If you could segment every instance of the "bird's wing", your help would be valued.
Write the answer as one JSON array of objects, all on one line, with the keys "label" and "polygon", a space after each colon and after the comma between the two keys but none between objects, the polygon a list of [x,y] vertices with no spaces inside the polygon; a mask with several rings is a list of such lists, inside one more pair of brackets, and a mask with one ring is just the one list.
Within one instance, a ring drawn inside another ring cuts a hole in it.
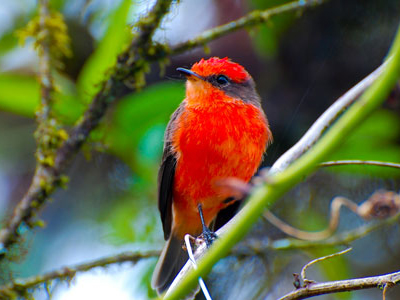
[{"label": "bird's wing", "polygon": [[161,165],[158,174],[158,204],[164,231],[164,237],[167,241],[171,233],[172,221],[173,186],[177,161],[176,153],[172,147],[172,136],[177,127],[177,121],[181,115],[184,108],[183,102],[173,114],[167,126],[164,139],[164,150]]},{"label": "bird's wing", "polygon": [[234,217],[239,210],[240,207],[243,202],[242,200],[234,200],[234,202],[230,205],[223,209],[219,211],[213,222],[211,227],[213,231],[216,231],[222,227],[229,221]]}]

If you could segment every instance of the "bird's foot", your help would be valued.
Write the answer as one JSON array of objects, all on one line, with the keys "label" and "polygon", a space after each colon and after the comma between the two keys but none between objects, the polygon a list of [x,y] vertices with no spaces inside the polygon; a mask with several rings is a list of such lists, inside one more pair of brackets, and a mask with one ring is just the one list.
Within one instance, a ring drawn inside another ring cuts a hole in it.
[{"label": "bird's foot", "polygon": [[202,235],[200,236],[204,241],[206,243],[206,247],[209,248],[217,237],[216,233],[212,231],[207,227],[205,227],[204,226]]}]

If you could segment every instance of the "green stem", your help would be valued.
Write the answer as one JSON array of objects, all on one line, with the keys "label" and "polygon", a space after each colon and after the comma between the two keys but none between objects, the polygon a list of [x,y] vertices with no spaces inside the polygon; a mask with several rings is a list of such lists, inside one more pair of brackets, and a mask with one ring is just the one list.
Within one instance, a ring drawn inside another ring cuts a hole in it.
[{"label": "green stem", "polygon": [[317,164],[321,162],[324,158],[340,145],[343,140],[347,136],[378,107],[384,102],[392,88],[400,76],[400,26],[389,54],[390,60],[381,76],[375,82],[361,97],[331,128],[320,140],[317,144],[285,170],[275,174],[268,178],[268,183],[255,188],[246,205],[237,217],[229,230],[217,240],[205,255],[199,262],[197,270],[192,270],[182,281],[164,300],[180,299],[184,297],[196,284],[198,277],[204,277],[212,268],[217,261],[228,254],[231,248],[245,236],[262,213],[265,208],[273,203],[283,194],[317,168]]}]

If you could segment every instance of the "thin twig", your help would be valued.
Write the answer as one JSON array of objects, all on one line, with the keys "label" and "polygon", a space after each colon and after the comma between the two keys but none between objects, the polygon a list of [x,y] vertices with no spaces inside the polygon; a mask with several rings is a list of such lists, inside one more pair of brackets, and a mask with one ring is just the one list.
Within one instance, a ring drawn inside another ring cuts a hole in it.
[{"label": "thin twig", "polygon": [[313,145],[319,140],[321,136],[332,123],[337,120],[341,113],[353,103],[382,73],[388,62],[387,60],[378,68],[338,99],[325,111],[296,144],[282,155],[273,165],[269,170],[269,174],[277,173],[287,168],[289,165],[303,154]]},{"label": "thin twig", "polygon": [[325,240],[311,241],[307,241],[290,238],[287,238],[276,240],[267,245],[267,248],[273,250],[282,250],[305,249],[336,246],[341,245],[347,245],[352,242],[366,236],[370,233],[385,227],[390,226],[398,222],[400,218],[400,212],[399,214],[379,222],[372,222],[368,224],[363,225],[357,228],[340,233],[333,236]]},{"label": "thin twig", "polygon": [[33,276],[25,279],[16,279],[11,283],[0,287],[0,297],[12,291],[18,292],[20,293],[44,283],[55,280],[71,279],[79,272],[89,271],[90,270],[99,267],[104,267],[113,264],[128,262],[135,263],[142,259],[144,259],[158,256],[161,252],[157,251],[149,251],[147,252],[127,252],[107,257],[77,265],[65,267],[40,275]]},{"label": "thin twig", "polygon": [[327,282],[321,283],[312,283],[302,288],[297,289],[278,299],[281,300],[295,300],[309,298],[320,295],[343,292],[353,291],[362,289],[375,288],[379,288],[388,285],[393,286],[400,282],[400,272],[395,272],[387,274],[376,276],[353,279],[336,281]]},{"label": "thin twig", "polygon": [[332,235],[336,230],[338,226],[340,217],[340,208],[344,205],[357,214],[357,209],[358,207],[356,203],[346,198],[342,197],[336,197],[331,201],[330,216],[330,220],[328,228],[316,232],[312,232],[300,230],[291,226],[280,219],[274,215],[271,211],[267,210],[263,213],[264,218],[276,227],[286,234],[298,239],[312,241],[325,239]]},{"label": "thin twig", "polygon": [[340,215],[340,209],[343,205],[347,207],[354,213],[365,220],[376,219],[385,219],[397,214],[400,210],[400,195],[392,191],[383,190],[379,190],[375,192],[366,200],[359,205],[353,201],[344,197],[336,197],[332,200],[330,210],[330,219],[328,228],[324,229],[325,230],[315,232],[303,231],[293,227],[281,220],[268,210],[263,215],[265,219],[285,233],[298,239],[314,241],[325,239],[332,235],[338,227]]},{"label": "thin twig", "polygon": [[392,282],[388,282],[384,284],[384,287],[382,293],[382,299],[385,300],[386,298],[386,296],[387,290],[395,285],[396,284]]},{"label": "thin twig", "polygon": [[336,161],[329,161],[321,163],[320,166],[325,167],[337,166],[348,165],[367,165],[385,167],[395,168],[400,169],[400,164],[398,163],[380,161],[368,160],[338,160]]},{"label": "thin twig", "polygon": [[352,250],[352,248],[350,247],[342,251],[318,258],[311,261],[304,266],[301,271],[300,276],[303,282],[304,286],[308,286],[308,285],[313,282],[311,281],[306,278],[306,270],[312,265],[319,262],[324,261],[331,258],[345,254]]}]

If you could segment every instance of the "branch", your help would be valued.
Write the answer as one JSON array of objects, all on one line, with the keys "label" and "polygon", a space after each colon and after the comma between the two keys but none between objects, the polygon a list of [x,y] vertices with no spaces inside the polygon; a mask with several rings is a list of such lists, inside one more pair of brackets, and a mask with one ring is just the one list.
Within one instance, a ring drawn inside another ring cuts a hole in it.
[{"label": "branch", "polygon": [[274,202],[292,187],[312,172],[323,159],[342,143],[343,137],[347,136],[365,119],[377,108],[383,103],[400,76],[400,26],[388,56],[387,64],[381,75],[364,93],[358,101],[354,103],[316,144],[286,169],[280,172],[271,173],[264,184],[259,184],[254,187],[246,205],[227,225],[225,233],[213,243],[204,256],[198,263],[198,269],[192,271],[164,298],[169,300],[182,298],[195,286],[198,278],[207,275],[217,261],[229,253],[230,249],[246,235],[266,207]]},{"label": "branch", "polygon": [[[346,231],[335,235],[323,240],[302,240],[290,238],[285,238],[271,241],[264,246],[260,248],[260,244],[258,240],[254,245],[250,242],[247,247],[257,253],[261,253],[266,250],[281,251],[285,250],[304,249],[339,246],[340,245],[348,245],[354,241],[364,237],[370,233],[379,229],[396,224],[400,219],[400,213],[379,222],[372,222],[351,230]],[[182,269],[171,285],[166,295],[167,296],[178,286],[190,272],[193,266],[188,262]],[[196,261],[202,258],[209,249],[203,244],[196,249],[194,256]],[[220,237],[229,231],[231,226],[235,226],[235,222],[233,218],[226,226],[224,226],[216,232],[217,236]],[[232,252],[236,255],[244,255],[248,253],[246,250],[245,253]]]},{"label": "branch", "polygon": [[319,5],[327,0],[307,0],[303,1],[293,1],[285,4],[261,11],[254,11],[241,18],[223,25],[214,28],[205,32],[193,39],[179,44],[170,49],[172,54],[179,54],[200,46],[203,46],[212,41],[222,36],[244,28],[250,28],[269,21],[273,17],[284,13],[300,11]]},{"label": "branch", "polygon": [[46,26],[46,20],[50,18],[49,5],[48,0],[39,0],[39,8],[40,16],[39,25],[43,36],[41,41],[41,45],[39,53],[39,74],[41,90],[41,108],[39,113],[37,116],[38,121],[46,122],[49,117],[51,106],[51,95],[50,95],[53,90],[53,82],[50,71],[50,61],[49,34],[50,34],[48,29]]},{"label": "branch", "polygon": [[0,287],[0,299],[5,296],[14,293],[22,294],[29,289],[56,279],[61,280],[69,279],[70,280],[79,272],[89,271],[90,270],[99,267],[105,267],[112,264],[127,262],[135,263],[142,259],[154,257],[158,256],[161,253],[158,251],[150,251],[146,252],[127,252],[112,256],[103,258],[89,262],[72,266],[60,268],[60,269],[49,272],[42,275],[33,276],[25,279],[19,279],[13,280],[13,282]]},{"label": "branch", "polygon": [[286,169],[289,165],[303,154],[313,145],[319,140],[322,135],[333,122],[336,121],[343,111],[356,101],[359,96],[381,75],[387,63],[387,61],[382,64],[382,65],[369,75],[338,99],[325,111],[296,144],[281,156],[270,169],[270,173],[278,172]]},{"label": "branch", "polygon": [[350,291],[358,290],[362,289],[386,287],[390,287],[400,282],[400,271],[383,275],[354,279],[327,282],[323,283],[311,283],[304,287],[298,289],[280,298],[279,300],[288,300],[303,299],[313,297],[319,295],[327,294]]},{"label": "branch", "polygon": [[[12,216],[8,221],[5,228],[0,231],[0,259],[3,258],[8,247],[16,241],[19,235],[18,229],[23,221],[27,226],[31,227],[35,226],[33,219],[35,212],[44,202],[47,196],[54,188],[60,184],[60,178],[56,177],[53,166],[57,149],[66,137],[66,132],[61,129],[52,115],[52,92],[54,91],[53,80],[51,73],[51,61],[54,55],[53,52],[57,51],[59,56],[68,54],[68,45],[63,45],[63,49],[59,49],[60,45],[56,40],[55,36],[64,36],[66,33],[66,28],[62,18],[59,14],[54,13],[50,14],[48,0],[41,0],[39,3],[39,17],[32,20],[27,29],[20,35],[25,35],[25,38],[30,35],[36,38],[34,46],[38,51],[39,59],[39,70],[40,92],[41,96],[40,101],[40,106],[36,115],[36,119],[38,126],[35,132],[35,137],[37,145],[36,158],[37,162],[34,176],[30,187],[25,195],[16,207]],[[45,183],[44,178],[50,179]],[[64,41],[68,42],[68,38]]]},{"label": "branch", "polygon": [[387,167],[400,169],[400,165],[399,163],[385,162],[381,161],[365,160],[339,160],[335,161],[329,161],[321,163],[320,166],[325,167],[337,166],[348,165],[366,165],[383,167]]},{"label": "branch", "polygon": [[339,252],[334,253],[326,256],[317,258],[309,262],[304,266],[303,267],[300,273],[300,277],[303,282],[303,285],[306,286],[315,281],[313,281],[306,278],[306,270],[311,266],[316,263],[324,261],[347,253],[352,250],[351,246],[350,248],[348,248]]},{"label": "branch", "polygon": [[[112,76],[109,80],[104,83],[101,90],[95,97],[82,119],[72,130],[70,136],[58,150],[51,165],[45,169],[41,168],[37,168],[30,187],[25,195],[15,209],[12,216],[5,226],[0,232],[0,260],[4,258],[7,251],[12,244],[16,243],[20,235],[18,229],[22,223],[32,224],[32,220],[50,194],[63,183],[63,179],[62,174],[71,160],[76,154],[93,129],[96,128],[110,104],[117,94],[118,86],[115,76]],[[136,53],[149,51],[152,35],[157,28],[163,16],[167,13],[172,0],[158,0],[151,11],[143,18],[138,22],[138,29],[139,33],[132,43],[130,51]],[[141,68],[136,68],[136,74],[144,72],[144,66]],[[47,11],[41,8],[41,13]]]}]

